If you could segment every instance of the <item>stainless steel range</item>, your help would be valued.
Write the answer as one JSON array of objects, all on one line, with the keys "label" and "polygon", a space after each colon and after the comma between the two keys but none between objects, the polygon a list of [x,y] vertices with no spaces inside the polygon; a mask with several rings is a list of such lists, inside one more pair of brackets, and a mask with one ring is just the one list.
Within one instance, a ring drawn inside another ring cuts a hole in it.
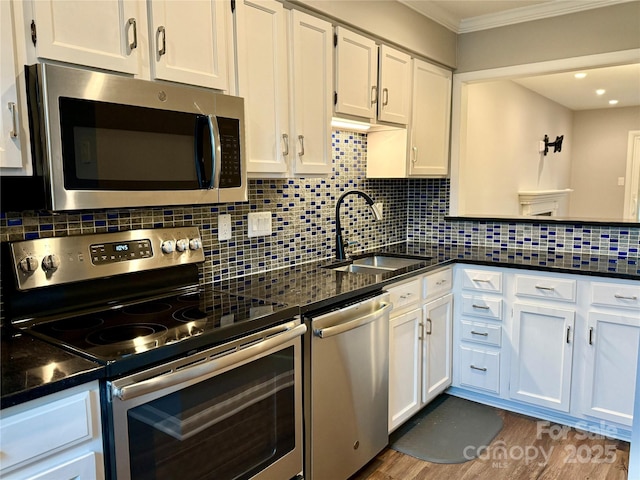
[{"label": "stainless steel range", "polygon": [[291,479],[302,474],[302,428],[301,337],[306,330],[293,307],[224,293],[198,284],[199,266],[205,259],[201,238],[197,227],[179,227],[21,241],[5,245],[5,265],[13,265],[12,269],[3,268],[3,296],[6,317],[14,327],[104,365],[105,379],[102,383],[103,421],[106,434],[107,477],[115,479],[274,479]]}]

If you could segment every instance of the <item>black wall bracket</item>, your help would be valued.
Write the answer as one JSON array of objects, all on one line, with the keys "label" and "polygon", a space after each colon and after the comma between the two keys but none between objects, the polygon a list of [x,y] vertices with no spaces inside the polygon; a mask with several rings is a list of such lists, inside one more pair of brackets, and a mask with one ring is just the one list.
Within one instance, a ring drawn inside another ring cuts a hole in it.
[{"label": "black wall bracket", "polygon": [[544,140],[544,155],[546,156],[549,150],[549,147],[554,147],[554,153],[557,152],[561,152],[562,144],[564,135],[558,136],[557,136],[555,141],[553,142],[549,142],[549,138],[545,133]]}]

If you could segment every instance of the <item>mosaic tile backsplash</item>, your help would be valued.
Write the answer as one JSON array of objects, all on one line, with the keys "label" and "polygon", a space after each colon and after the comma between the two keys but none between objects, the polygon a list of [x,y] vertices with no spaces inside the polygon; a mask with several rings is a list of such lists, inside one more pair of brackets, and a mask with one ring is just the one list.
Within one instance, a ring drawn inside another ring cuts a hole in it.
[{"label": "mosaic tile backsplash", "polygon": [[[349,247],[352,253],[402,241],[406,239],[430,243],[523,248],[532,250],[555,251],[595,252],[623,258],[639,256],[640,228],[633,228],[500,222],[445,221],[448,209],[449,181],[445,179],[382,180],[365,178],[367,134],[335,130],[332,135],[333,147],[333,171],[330,177],[249,181],[249,202],[205,206],[115,210],[54,214],[39,212],[13,212],[0,215],[0,237],[1,241],[170,226],[193,225],[200,227],[207,260],[202,272],[202,281],[208,283],[296,264],[333,257],[335,237],[335,202],[343,192],[353,189],[363,190],[376,201],[384,203],[384,220],[375,222],[361,197],[350,195],[340,210],[345,241],[356,242]],[[247,238],[247,213],[271,211],[273,232],[269,237]],[[231,241],[217,241],[217,218],[219,214],[231,214],[233,234]]]}]

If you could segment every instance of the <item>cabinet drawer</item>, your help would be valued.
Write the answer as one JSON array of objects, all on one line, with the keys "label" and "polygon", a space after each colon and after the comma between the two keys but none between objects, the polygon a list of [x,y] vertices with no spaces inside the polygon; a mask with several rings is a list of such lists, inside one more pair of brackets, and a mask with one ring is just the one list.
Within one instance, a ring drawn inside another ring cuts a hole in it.
[{"label": "cabinet drawer", "polygon": [[463,269],[463,275],[462,286],[464,289],[500,293],[502,292],[502,273],[498,272],[478,270],[468,269]]},{"label": "cabinet drawer", "polygon": [[499,394],[499,380],[500,352],[496,352],[460,346],[460,382],[461,386],[466,386],[497,394]]},{"label": "cabinet drawer", "polygon": [[562,279],[553,277],[516,275],[516,288],[515,286],[516,295],[548,299],[567,302],[575,303],[576,299],[576,281],[571,279]]},{"label": "cabinet drawer", "polygon": [[473,322],[462,320],[462,340],[475,342],[495,346],[501,346],[501,334],[502,328],[498,325],[493,325],[477,322]]},{"label": "cabinet drawer", "polygon": [[636,310],[640,310],[640,285],[604,284],[606,283],[591,283],[591,303],[594,305],[628,308]]},{"label": "cabinet drawer", "polygon": [[495,319],[501,320],[503,317],[502,299],[496,298],[488,298],[477,296],[462,295],[462,314]]},{"label": "cabinet drawer", "polygon": [[398,310],[406,306],[416,304],[420,299],[420,280],[416,278],[416,280],[388,288],[387,290],[390,295],[390,300],[394,307],[394,311]]},{"label": "cabinet drawer", "polygon": [[[2,455],[0,461],[0,470],[4,470],[16,465],[92,438],[91,409],[91,398],[89,392],[83,392],[61,400],[27,411],[3,418],[0,428],[0,438],[2,438]],[[37,435],[32,434],[37,431]]]},{"label": "cabinet drawer", "polygon": [[423,281],[423,298],[426,299],[435,298],[447,293],[451,290],[453,281],[452,272],[451,268],[428,274]]}]

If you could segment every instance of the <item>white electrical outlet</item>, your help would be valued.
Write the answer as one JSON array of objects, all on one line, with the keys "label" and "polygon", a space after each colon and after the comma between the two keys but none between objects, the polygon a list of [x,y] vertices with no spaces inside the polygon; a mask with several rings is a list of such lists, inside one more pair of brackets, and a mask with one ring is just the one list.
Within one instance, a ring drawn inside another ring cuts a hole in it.
[{"label": "white electrical outlet", "polygon": [[248,214],[248,224],[247,231],[248,237],[267,236],[272,234],[272,213],[268,211],[266,212],[254,212]]},{"label": "white electrical outlet", "polygon": [[383,202],[377,202],[373,205],[375,205],[375,207],[379,213],[381,220],[384,218],[383,207]]},{"label": "white electrical outlet", "polygon": [[222,214],[218,216],[218,240],[221,241],[228,240],[232,238],[231,215],[227,214]]}]

